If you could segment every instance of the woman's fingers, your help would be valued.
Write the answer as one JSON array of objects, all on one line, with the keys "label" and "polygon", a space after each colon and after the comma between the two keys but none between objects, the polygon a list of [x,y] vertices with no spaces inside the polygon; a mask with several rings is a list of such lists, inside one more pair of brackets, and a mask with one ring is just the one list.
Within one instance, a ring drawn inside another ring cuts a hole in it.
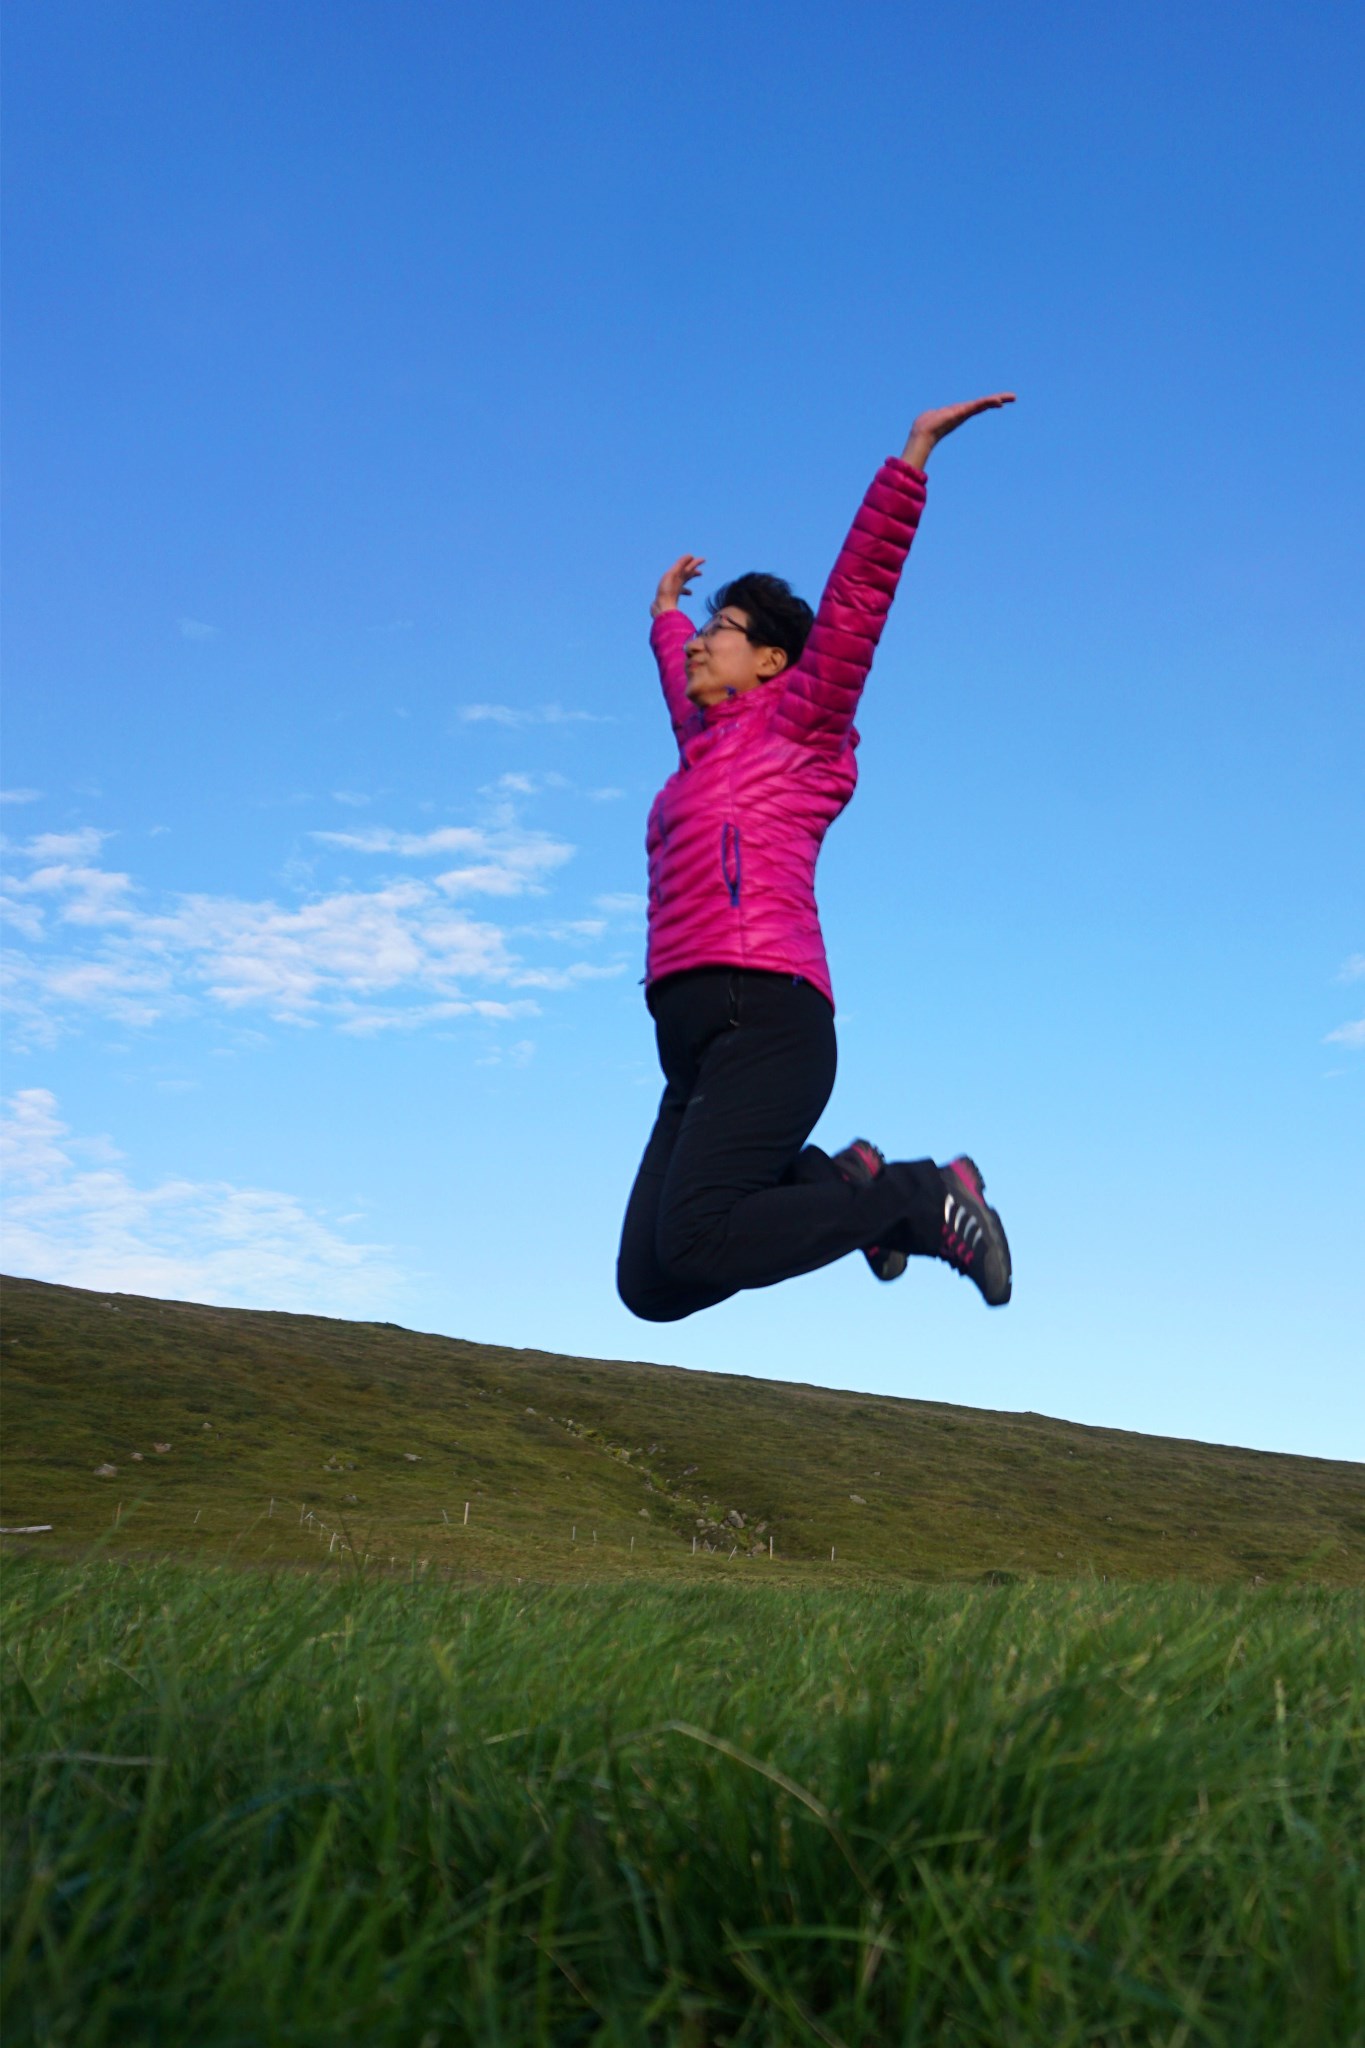
[{"label": "woman's fingers", "polygon": [[677,558],[661,577],[652,609],[656,617],[659,610],[675,608],[680,597],[690,595],[689,584],[704,566],[705,558],[685,553]]},{"label": "woman's fingers", "polygon": [[684,554],[678,558],[665,573],[660,585],[661,589],[670,587],[675,593],[681,593],[689,582],[699,573],[704,564],[704,558]]},{"label": "woman's fingers", "polygon": [[999,393],[940,409],[925,416],[926,422],[935,425],[940,433],[950,431],[967,419],[989,409],[995,409],[1015,401],[1015,393]]},{"label": "woman's fingers", "polygon": [[1015,393],[1000,392],[950,406],[932,409],[921,414],[914,421],[903,458],[914,466],[922,467],[938,442],[970,418],[983,412],[1015,402]]}]

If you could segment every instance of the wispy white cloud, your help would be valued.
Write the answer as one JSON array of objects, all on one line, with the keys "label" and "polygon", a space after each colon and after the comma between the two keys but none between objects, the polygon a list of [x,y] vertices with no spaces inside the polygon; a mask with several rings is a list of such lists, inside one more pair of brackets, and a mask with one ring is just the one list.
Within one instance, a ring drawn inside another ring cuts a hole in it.
[{"label": "wispy white cloud", "polygon": [[98,856],[105,840],[112,835],[92,827],[84,827],[68,833],[51,833],[36,835],[27,842],[22,850],[25,857],[31,861],[39,863],[70,861],[87,861]]},{"label": "wispy white cloud", "polygon": [[56,899],[59,918],[67,924],[106,925],[128,921],[133,915],[125,903],[133,884],[125,873],[66,862],[58,862],[34,870],[26,877],[11,883],[16,892],[32,897],[46,895]]},{"label": "wispy white cloud", "polygon": [[205,642],[216,636],[218,630],[216,626],[194,618],[182,616],[178,621],[178,627],[181,637],[192,642]]},{"label": "wispy white cloud", "polygon": [[561,772],[551,770],[542,772],[508,771],[481,787],[480,795],[493,800],[532,797],[548,792],[563,792],[576,795],[591,803],[603,803],[619,800],[626,792],[618,786],[581,788]]},{"label": "wispy white cloud", "polygon": [[[538,963],[525,943],[549,936],[536,927],[506,928],[463,909],[461,899],[474,895],[507,899],[543,895],[575,849],[544,834],[502,824],[493,828],[451,827],[413,834],[379,826],[313,836],[323,845],[348,852],[420,860],[465,857],[432,876],[390,875],[365,888],[348,881],[327,890],[302,875],[299,902],[198,893],[150,900],[129,875],[91,861],[104,834],[42,835],[28,843],[29,873],[11,878],[6,899],[13,931],[5,995],[20,1042],[51,1043],[84,1011],[136,1029],[198,1013],[243,1016],[255,1010],[294,1027],[327,1023],[354,1034],[413,1029],[462,1017],[496,1020],[536,1012],[531,991],[561,990],[600,976],[625,972],[625,961]],[[574,936],[586,941],[599,936],[591,919]],[[563,921],[552,943],[562,947],[570,926]]]},{"label": "wispy white cloud", "polygon": [[350,831],[315,830],[310,836],[324,844],[343,849],[373,854],[388,853],[408,858],[432,857],[452,852],[482,851],[487,843],[485,832],[476,827],[444,827],[425,833],[402,832],[388,827],[357,827]]},{"label": "wispy white cloud", "polygon": [[573,857],[573,847],[546,834],[513,827],[489,831],[470,827],[445,827],[420,835],[377,826],[349,832],[316,831],[312,836],[320,842],[343,850],[420,859],[458,853],[468,855],[466,862],[435,877],[436,885],[448,896],[471,894],[507,896],[544,892],[546,877]]},{"label": "wispy white cloud", "polygon": [[35,940],[41,936],[44,926],[43,912],[39,905],[22,900],[5,892],[0,894],[0,921],[20,935]]},{"label": "wispy white cloud", "polygon": [[5,1270],[64,1284],[173,1298],[328,1314],[371,1315],[392,1293],[400,1277],[386,1247],[352,1241],[293,1196],[275,1190],[180,1178],[139,1186],[107,1140],[74,1140],[50,1091],[32,1087],[11,1096],[0,1124],[0,1149],[7,1191],[4,1239]]},{"label": "wispy white cloud", "polygon": [[30,1040],[49,1045],[60,1035],[68,1017],[89,1011],[131,1028],[142,1028],[187,1012],[193,1005],[176,987],[169,970],[129,955],[100,959],[83,959],[66,956],[39,958],[11,953],[5,962],[4,1003],[13,1020],[11,1036],[18,1045]]},{"label": "wispy white cloud", "polygon": [[616,918],[637,926],[643,924],[647,909],[647,898],[642,894],[631,892],[608,892],[594,897],[594,907],[608,917]]},{"label": "wispy white cloud", "polygon": [[[1365,1050],[1365,1018],[1347,1022],[1326,1034],[1323,1043],[1338,1044],[1350,1050]],[[1338,971],[1336,978],[1339,982],[1350,983],[1365,978],[1365,953],[1356,953],[1349,956]]]},{"label": "wispy white cloud", "polygon": [[486,837],[477,827],[441,827],[428,833],[403,832],[387,827],[356,827],[350,831],[316,830],[310,836],[322,844],[346,850],[375,854],[388,853],[407,858],[420,858],[436,856],[451,852],[482,850]]},{"label": "wispy white cloud", "polygon": [[501,1022],[540,1015],[539,1006],[533,998],[505,1001],[482,999],[460,1000],[386,1008],[370,1005],[356,1011],[338,1027],[350,1036],[368,1037],[386,1033],[408,1033],[445,1022],[470,1017],[489,1022]]},{"label": "wispy white cloud", "polygon": [[583,962],[576,962],[562,969],[547,967],[525,967],[518,974],[517,985],[551,991],[561,991],[589,981],[616,978],[624,971],[622,962],[599,965]]},{"label": "wispy white cloud", "polygon": [[27,875],[10,874],[2,901],[5,921],[20,936],[35,940],[44,934],[49,908],[60,922],[75,925],[105,925],[121,921],[129,915],[122,905],[130,886],[128,876],[91,865],[108,835],[89,827],[72,832],[39,834],[15,851],[30,866]]},{"label": "wispy white cloud", "polygon": [[573,943],[600,938],[608,928],[607,919],[600,917],[562,920],[524,928],[530,935],[538,938],[542,937],[563,943]]},{"label": "wispy white cloud", "polygon": [[510,728],[521,728],[534,725],[558,725],[572,723],[604,724],[617,722],[610,716],[551,704],[535,707],[513,706],[485,703],[475,703],[457,708],[456,716],[463,723],[491,723]]},{"label": "wispy white cloud", "polygon": [[367,807],[373,800],[371,796],[364,793],[346,790],[335,790],[331,792],[333,800],[345,806],[359,808]]},{"label": "wispy white cloud", "polygon": [[557,771],[548,771],[536,773],[525,771],[510,771],[502,774],[489,784],[482,786],[480,794],[493,799],[536,795],[546,791],[572,791],[574,786],[568,777]]},{"label": "wispy white cloud", "polygon": [[476,1064],[485,1066],[507,1065],[517,1068],[526,1067],[534,1055],[535,1047],[533,1040],[522,1039],[506,1046],[493,1046],[480,1056]]},{"label": "wispy white cloud", "polygon": [[0,804],[26,804],[41,800],[42,792],[35,789],[18,787],[0,791]]}]

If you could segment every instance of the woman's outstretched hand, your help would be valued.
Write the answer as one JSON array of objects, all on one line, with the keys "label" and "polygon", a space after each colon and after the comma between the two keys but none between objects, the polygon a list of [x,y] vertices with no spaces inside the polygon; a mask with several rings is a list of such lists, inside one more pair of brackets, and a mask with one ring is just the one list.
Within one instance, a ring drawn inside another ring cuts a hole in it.
[{"label": "woman's outstretched hand", "polygon": [[901,459],[914,466],[923,469],[936,444],[967,420],[987,410],[999,408],[1015,401],[1015,393],[1000,393],[959,404],[927,411],[919,415],[914,422]]},{"label": "woman's outstretched hand", "polygon": [[664,612],[678,609],[680,599],[690,595],[690,584],[704,566],[705,559],[691,554],[684,554],[673,563],[660,580],[654,600],[650,608],[652,618]]}]

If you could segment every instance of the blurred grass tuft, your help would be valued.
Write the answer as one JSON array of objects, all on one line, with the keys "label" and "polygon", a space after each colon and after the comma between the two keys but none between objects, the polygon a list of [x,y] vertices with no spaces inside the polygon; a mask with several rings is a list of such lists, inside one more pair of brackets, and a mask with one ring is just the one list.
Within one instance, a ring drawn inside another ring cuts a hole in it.
[{"label": "blurred grass tuft", "polygon": [[5,2040],[120,2048],[131,2042],[450,2048],[592,2043],[793,2048],[793,2044],[1164,2044],[1164,2048],[1344,2048],[1365,2038],[1365,1599],[1351,1591],[1073,1587],[795,1589],[749,1582],[522,1588],[180,1565],[51,1565],[28,1557],[5,1572]]}]

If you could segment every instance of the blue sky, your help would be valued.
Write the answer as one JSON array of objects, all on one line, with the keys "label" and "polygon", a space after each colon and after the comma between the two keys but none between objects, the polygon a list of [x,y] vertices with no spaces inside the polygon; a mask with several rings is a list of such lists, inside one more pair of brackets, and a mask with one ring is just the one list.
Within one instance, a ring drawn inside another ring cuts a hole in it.
[{"label": "blue sky", "polygon": [[[489,1341],[749,1372],[1322,1455],[1365,1456],[1365,715],[1362,711],[1361,17],[1345,7],[705,6],[195,5],[14,0],[7,35],[6,793],[10,1268],[86,1285],[387,1319]],[[841,1080],[818,1137],[872,1136],[895,1156],[973,1150],[1012,1235],[1017,1295],[1001,1315],[937,1265],[880,1289],[859,1259],[665,1329],[633,1322],[613,1295],[615,1235],[659,1086],[641,991],[644,815],[671,753],[645,638],[659,570],[693,548],[714,576],[773,567],[814,600],[866,481],[921,407],[1005,386],[1020,399],[938,450],[921,534],[864,703],[860,794],[827,841],[819,887],[841,1023]]]}]

